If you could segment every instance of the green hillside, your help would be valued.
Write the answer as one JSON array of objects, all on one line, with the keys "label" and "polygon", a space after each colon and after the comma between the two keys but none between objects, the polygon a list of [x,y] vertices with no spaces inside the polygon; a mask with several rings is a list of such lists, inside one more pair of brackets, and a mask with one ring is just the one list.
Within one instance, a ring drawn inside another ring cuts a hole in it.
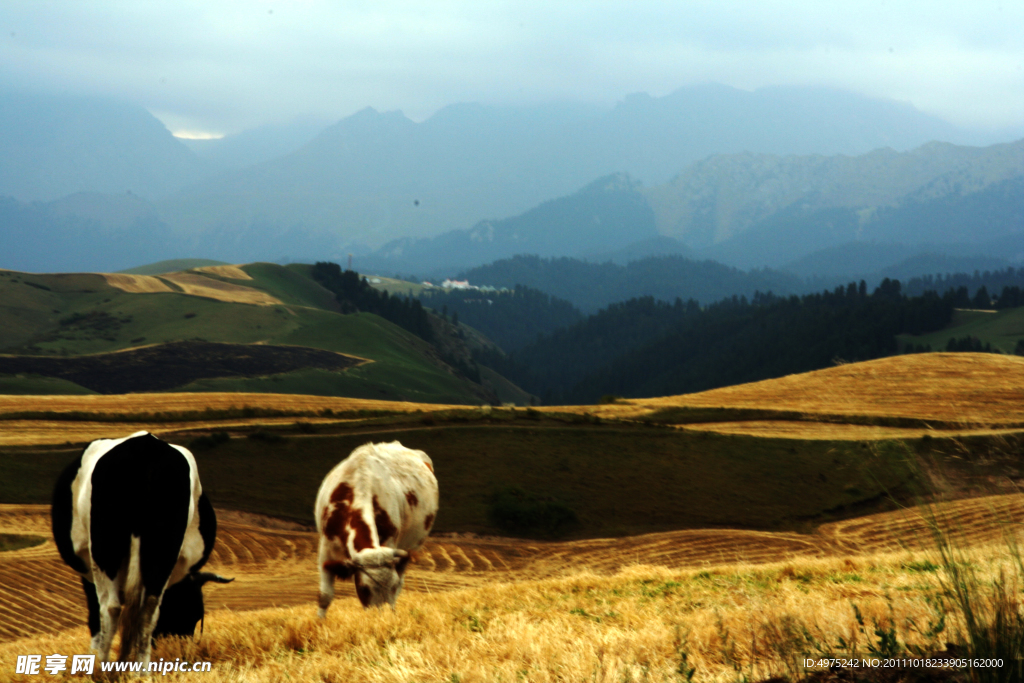
[{"label": "green hillside", "polygon": [[[102,353],[148,345],[187,340],[249,344],[286,344],[324,349],[374,361],[343,372],[307,369],[280,374],[238,379],[199,380],[179,389],[193,391],[262,391],[278,393],[306,393],[449,403],[486,403],[487,391],[457,374],[439,360],[431,345],[374,314],[364,313],[342,315],[334,311],[334,296],[304,275],[301,269],[261,263],[244,266],[252,281],[209,276],[211,281],[223,281],[264,291],[285,302],[280,305],[256,305],[217,300],[178,292],[132,293],[110,286],[102,276],[92,274],[42,275],[0,271],[0,315],[6,323],[0,329],[0,354],[60,357]],[[0,376],[0,391],[15,393],[63,393],[68,387],[50,378]]]},{"label": "green hillside", "polygon": [[286,303],[323,309],[330,311],[338,310],[333,294],[311,279],[308,266],[298,267],[294,265],[283,267],[268,263],[254,263],[242,266],[242,270],[252,277],[252,281],[234,281],[235,283],[257,288],[267,292]]},{"label": "green hillside", "polygon": [[995,311],[977,310],[955,310],[950,325],[936,332],[920,335],[899,335],[900,348],[905,348],[909,345],[919,346],[928,346],[937,351],[945,349],[949,339],[961,339],[968,336],[976,338],[983,344],[990,344],[992,349],[1010,354],[1014,353],[1018,343],[1024,339],[1024,306]]},{"label": "green hillside", "polygon": [[80,395],[95,394],[95,392],[65,379],[35,375],[22,375],[0,374],[0,394],[11,395],[48,395],[52,394],[67,395]]}]

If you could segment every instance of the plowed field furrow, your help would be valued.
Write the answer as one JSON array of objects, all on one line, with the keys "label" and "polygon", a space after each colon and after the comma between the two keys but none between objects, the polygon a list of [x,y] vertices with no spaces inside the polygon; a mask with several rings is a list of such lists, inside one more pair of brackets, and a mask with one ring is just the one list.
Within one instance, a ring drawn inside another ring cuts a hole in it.
[{"label": "plowed field furrow", "polygon": [[87,616],[84,604],[80,605],[65,601],[54,604],[8,593],[3,595],[4,610],[7,614],[3,616],[0,631],[10,637],[18,637],[32,633],[42,633],[86,623]]},{"label": "plowed field furrow", "polygon": [[437,564],[431,553],[422,549],[414,555],[414,561],[418,567],[431,571],[437,571]]},{"label": "plowed field furrow", "polygon": [[307,533],[283,532],[275,534],[253,527],[238,529],[227,527],[223,532],[219,531],[216,553],[216,558],[219,563],[226,564],[238,563],[261,564],[273,561],[301,560],[314,558],[316,554],[315,535]]},{"label": "plowed field furrow", "polygon": [[988,497],[956,501],[921,511],[917,509],[882,514],[825,525],[818,529],[819,535],[830,538],[835,545],[848,551],[867,551],[900,548],[926,548],[935,546],[933,528],[937,527],[955,541],[977,543],[1001,541],[1007,532],[1018,527],[1024,516],[1024,496],[1019,495]]},{"label": "plowed field furrow", "polygon": [[495,568],[493,563],[483,554],[478,549],[472,549],[471,551],[476,559],[475,565],[486,571],[494,571]]},{"label": "plowed field furrow", "polygon": [[268,559],[265,547],[256,543],[251,535],[246,534],[244,535],[228,535],[228,539],[231,544],[232,549],[239,562],[244,563],[257,563],[263,560]]},{"label": "plowed field furrow", "polygon": [[47,560],[51,559],[57,551],[55,545],[52,541],[48,541],[40,545],[3,553],[0,557],[0,566],[5,562],[22,562],[34,560]]},{"label": "plowed field furrow", "polygon": [[439,545],[431,548],[431,554],[434,558],[436,566],[435,571],[446,572],[450,572],[455,570],[456,564],[448,552],[447,548]]},{"label": "plowed field furrow", "polygon": [[47,537],[52,533],[48,510],[45,519],[41,518],[37,515],[20,515],[4,517],[0,517],[0,533],[14,533],[28,535],[33,535]]},{"label": "plowed field furrow", "polygon": [[462,548],[455,546],[451,550],[451,554],[456,564],[455,571],[466,572],[480,571],[480,570],[469,557]]}]

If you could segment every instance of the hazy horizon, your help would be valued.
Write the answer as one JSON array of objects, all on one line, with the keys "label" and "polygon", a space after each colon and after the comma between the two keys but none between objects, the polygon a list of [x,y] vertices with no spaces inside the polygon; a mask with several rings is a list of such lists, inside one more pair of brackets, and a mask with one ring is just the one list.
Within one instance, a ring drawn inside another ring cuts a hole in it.
[{"label": "hazy horizon", "polygon": [[0,88],[113,97],[142,105],[178,136],[221,136],[305,117],[333,123],[369,106],[380,111],[401,111],[413,121],[423,121],[447,105],[470,102],[503,107],[572,102],[608,108],[635,92],[660,97],[687,86],[718,82],[747,92],[770,86],[819,86],[907,104],[959,127],[998,136],[1024,133],[1024,6],[986,2],[969,4],[908,2],[849,5],[805,2],[664,4],[651,2],[473,4],[464,2],[346,7],[320,2],[285,4],[167,2],[137,3],[122,1],[81,4],[8,1],[0,18]]}]

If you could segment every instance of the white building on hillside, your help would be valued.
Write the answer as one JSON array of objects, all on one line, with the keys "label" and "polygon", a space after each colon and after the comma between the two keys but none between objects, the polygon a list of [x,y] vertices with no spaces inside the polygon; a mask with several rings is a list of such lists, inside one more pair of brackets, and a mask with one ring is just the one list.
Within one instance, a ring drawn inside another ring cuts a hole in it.
[{"label": "white building on hillside", "polygon": [[478,289],[478,288],[470,285],[468,280],[464,281],[446,279],[442,282],[441,286],[446,289],[461,289],[465,290],[474,289]]}]

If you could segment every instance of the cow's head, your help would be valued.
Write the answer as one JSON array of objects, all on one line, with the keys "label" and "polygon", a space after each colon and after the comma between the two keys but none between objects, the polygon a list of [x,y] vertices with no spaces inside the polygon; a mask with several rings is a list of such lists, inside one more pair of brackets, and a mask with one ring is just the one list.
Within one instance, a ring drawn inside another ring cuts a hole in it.
[{"label": "cow's head", "polygon": [[204,606],[202,587],[206,582],[227,583],[234,581],[209,572],[192,572],[182,580],[166,589],[161,602],[158,621],[153,633],[154,638],[166,635],[188,637],[193,636],[196,625],[204,616]]},{"label": "cow's head", "polygon": [[351,560],[335,564],[332,568],[335,574],[341,578],[353,577],[358,598],[364,607],[379,606],[390,604],[393,608],[403,584],[405,571],[410,558],[405,550],[383,547],[365,549],[357,552]]}]

